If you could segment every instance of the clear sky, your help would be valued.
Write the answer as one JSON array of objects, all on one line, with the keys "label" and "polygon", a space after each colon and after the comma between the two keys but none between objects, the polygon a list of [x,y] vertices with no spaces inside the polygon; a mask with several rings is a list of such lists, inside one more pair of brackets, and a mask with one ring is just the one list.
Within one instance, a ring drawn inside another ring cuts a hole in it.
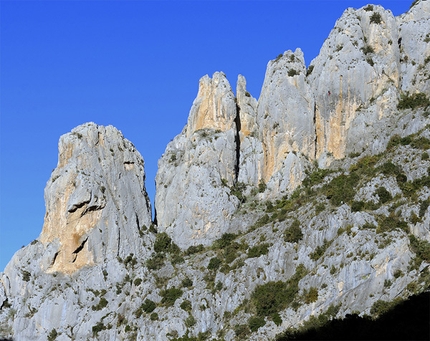
[{"label": "clear sky", "polygon": [[[322,44],[337,20],[347,7],[358,8],[372,2],[347,0],[337,1],[173,1],[0,1],[0,6],[0,102],[0,272],[19,248],[37,238],[41,232],[45,210],[43,193],[45,185],[57,163],[57,144],[60,136],[80,124],[91,121],[101,125],[113,125],[122,131],[125,137],[133,142],[144,158],[147,177],[146,186],[152,202],[154,197],[157,162],[169,141],[182,130],[197,92],[199,77],[219,71],[224,71],[235,91],[238,73],[246,76],[249,92],[258,99],[268,61],[287,50],[303,49],[307,65],[318,55]],[[408,10],[412,1],[398,0],[377,2],[397,16]]]}]

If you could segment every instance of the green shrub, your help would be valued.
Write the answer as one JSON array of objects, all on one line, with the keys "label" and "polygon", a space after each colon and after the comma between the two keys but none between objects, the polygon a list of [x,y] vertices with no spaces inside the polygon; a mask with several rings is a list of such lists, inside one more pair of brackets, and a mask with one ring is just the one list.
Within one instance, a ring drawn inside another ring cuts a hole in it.
[{"label": "green shrub", "polygon": [[29,271],[25,270],[21,270],[22,278],[24,281],[29,282],[31,275],[31,273]]},{"label": "green shrub", "polygon": [[292,77],[299,74],[299,72],[294,69],[289,69],[288,72],[288,76],[291,77]]},{"label": "green shrub", "polygon": [[381,186],[375,192],[378,196],[381,202],[384,203],[388,202],[388,201],[392,200],[392,196],[390,192],[387,191],[385,187]]},{"label": "green shrub", "polygon": [[269,248],[270,245],[267,243],[262,243],[264,244],[257,245],[253,247],[248,250],[248,258],[252,258],[259,257],[262,255],[264,255],[268,254]]},{"label": "green shrub", "polygon": [[303,234],[300,227],[300,222],[296,219],[295,219],[290,226],[284,233],[284,240],[287,242],[293,243],[297,242],[301,240],[303,236]]},{"label": "green shrub", "polygon": [[307,271],[303,264],[297,266],[295,274],[285,283],[281,281],[272,281],[262,285],[257,286],[251,295],[251,299],[258,316],[270,316],[284,309],[293,302],[296,297],[299,290],[298,285],[299,281],[306,275]]},{"label": "green shrub", "polygon": [[333,241],[327,241],[325,238],[324,241],[323,245],[317,246],[314,252],[313,252],[309,255],[311,259],[315,261],[319,259],[325,252],[329,246],[330,246]]},{"label": "green shrub", "polygon": [[161,303],[168,307],[173,306],[176,300],[182,296],[183,292],[182,290],[175,287],[173,287],[168,289],[162,290],[160,291],[160,295],[162,298]]},{"label": "green shrub", "polygon": [[282,319],[280,315],[278,314],[280,313],[275,313],[270,317],[272,317],[272,321],[278,326],[280,326],[282,323]]},{"label": "green shrub", "polygon": [[249,335],[250,331],[248,325],[237,325],[234,327],[234,331],[236,336],[239,340],[243,340]]},{"label": "green shrub", "polygon": [[362,50],[364,54],[374,53],[374,51],[373,47],[369,46],[371,45],[367,45],[363,47]]},{"label": "green shrub", "polygon": [[248,321],[248,325],[251,331],[254,332],[258,330],[259,328],[264,326],[265,324],[266,323],[264,318],[260,316],[252,316]]},{"label": "green shrub", "polygon": [[[246,200],[246,198],[243,193],[245,191],[246,187],[246,186],[244,183],[240,182],[236,182],[230,189],[230,193],[238,198],[241,203],[244,203]],[[247,96],[250,97],[250,96],[251,95]]]},{"label": "green shrub", "polygon": [[374,317],[378,317],[384,314],[393,308],[394,306],[398,301],[390,302],[385,301],[381,300],[377,300],[372,306],[370,310],[370,312]]},{"label": "green shrub", "polygon": [[135,258],[133,253],[130,254],[124,259],[123,264],[126,266],[131,265],[132,267],[136,265],[137,263],[137,262],[136,258]]},{"label": "green shrub", "polygon": [[240,249],[240,245],[236,242],[234,242],[229,245],[225,247],[223,254],[225,262],[228,264],[232,263],[237,257],[238,255],[238,250]]},{"label": "green shrub", "polygon": [[257,313],[260,316],[268,316],[280,311],[286,307],[288,303],[285,299],[286,289],[286,283],[279,281],[276,282],[272,281],[265,284],[256,287],[251,297],[256,307]]},{"label": "green shrub", "polygon": [[425,200],[420,203],[419,213],[419,217],[422,218],[426,212],[430,204],[430,200],[429,198]]},{"label": "green shrub", "polygon": [[354,186],[359,182],[359,177],[356,173],[352,173],[349,175],[342,174],[335,178],[328,184],[323,187],[327,197],[334,206],[340,206],[341,204],[350,202],[354,197],[356,192]]},{"label": "green shrub", "polygon": [[211,258],[207,267],[207,269],[212,270],[217,270],[220,266],[222,262],[218,257],[214,257],[212,258]]},{"label": "green shrub", "polygon": [[[49,341],[53,341],[57,338],[58,334],[59,333],[55,330],[57,329],[52,329],[50,333],[48,335],[47,340]],[[94,334],[94,329],[93,332]]]},{"label": "green shrub", "polygon": [[312,303],[317,301],[318,297],[318,289],[314,287],[312,287],[308,290],[304,290],[303,299],[304,300],[306,304]]},{"label": "green shrub", "polygon": [[93,336],[96,337],[100,331],[105,330],[106,328],[103,323],[103,322],[99,321],[96,325],[92,327]]},{"label": "green shrub", "polygon": [[221,236],[221,238],[215,241],[213,245],[213,248],[216,249],[223,249],[228,246],[233,242],[233,240],[237,238],[237,234],[225,233]]},{"label": "green shrub", "polygon": [[[426,150],[430,149],[430,141],[428,138],[422,137],[418,137],[414,139],[413,139],[410,144],[411,146],[412,147],[416,149]],[[427,157],[428,159],[428,155],[427,153]]]},{"label": "green shrub", "polygon": [[416,254],[419,260],[423,260],[429,263],[430,263],[430,243],[425,240],[417,239],[414,235],[410,235],[409,237],[411,250]]},{"label": "green shrub", "polygon": [[92,310],[95,311],[96,311],[100,310],[104,308],[108,305],[108,301],[103,297],[101,299],[100,297],[99,303],[96,305],[92,306]]},{"label": "green shrub", "polygon": [[140,278],[136,278],[134,281],[134,285],[137,286],[138,286],[142,283],[142,279]]},{"label": "green shrub", "polygon": [[378,233],[388,232],[392,231],[396,229],[400,229],[408,233],[410,231],[406,222],[401,220],[398,216],[391,212],[389,216],[385,217],[386,216],[382,216],[379,221],[378,224],[376,231]]},{"label": "green shrub", "polygon": [[150,313],[154,311],[156,307],[156,303],[153,301],[149,299],[146,299],[142,305],[141,304],[141,309],[146,313]]},{"label": "green shrub", "polygon": [[409,95],[409,93],[404,93],[406,94],[401,94],[401,95],[397,108],[401,110],[404,109],[414,109],[420,107],[426,107],[430,105],[430,101],[424,93],[416,93]]},{"label": "green shrub", "polygon": [[[379,167],[379,171],[383,173],[384,175],[389,176],[397,176],[400,174],[402,174],[402,171],[400,167],[394,164],[390,161],[388,161]],[[391,137],[389,144],[390,146],[390,143],[394,143],[395,145],[395,142],[394,142],[398,136],[398,135]],[[391,149],[388,147],[387,145],[387,149]],[[399,138],[399,144],[400,142],[401,138],[400,140]]]},{"label": "green shrub", "polygon": [[201,244],[200,244],[196,246],[191,245],[193,246],[188,247],[188,248],[185,252],[186,255],[189,255],[194,254],[200,252],[204,250],[204,246]]},{"label": "green shrub", "polygon": [[324,169],[319,169],[319,168],[312,172],[313,173],[308,173],[307,177],[303,180],[303,183],[302,183],[304,187],[311,187],[322,182],[326,175],[330,174],[330,170]]},{"label": "green shrub", "polygon": [[309,65],[309,67],[308,67],[306,72],[306,76],[309,76],[312,72],[314,68],[314,65]]},{"label": "green shrub", "polygon": [[261,180],[259,183],[258,187],[258,191],[259,193],[263,193],[266,189],[267,187],[265,183]]},{"label": "green shrub", "polygon": [[270,216],[267,214],[265,214],[257,220],[252,228],[253,229],[255,229],[265,225],[271,221]]},{"label": "green shrub", "polygon": [[378,12],[374,12],[371,16],[370,19],[370,23],[380,24],[382,22],[382,18],[380,14]]},{"label": "green shrub", "polygon": [[158,314],[154,312],[155,313],[151,313],[150,318],[151,321],[154,321],[159,319],[159,318]]},{"label": "green shrub", "polygon": [[166,257],[164,254],[165,253],[154,253],[151,258],[147,259],[146,264],[147,268],[151,270],[157,270],[164,266],[164,264]]},{"label": "green shrub", "polygon": [[185,300],[181,303],[180,307],[182,307],[180,308],[188,312],[190,312],[192,309],[192,305],[190,301],[189,300]]},{"label": "green shrub", "polygon": [[351,211],[354,212],[358,212],[363,210],[365,206],[365,202],[361,201],[353,201],[351,205]]},{"label": "green shrub", "polygon": [[189,328],[195,325],[196,323],[196,321],[194,317],[192,316],[194,315],[189,315],[185,321],[185,325],[188,329]]},{"label": "green shrub", "polygon": [[176,252],[178,247],[177,246],[177,245],[173,243],[171,238],[169,237],[167,233],[164,232],[156,234],[156,238],[154,244],[154,251],[158,253],[161,252]]},{"label": "green shrub", "polygon": [[373,5],[366,5],[368,6],[364,7],[364,10],[367,11],[373,11],[374,8]]},{"label": "green shrub", "polygon": [[183,279],[181,283],[182,287],[184,287],[188,288],[193,286],[193,282],[189,277],[185,277],[187,278]]},{"label": "green shrub", "polygon": [[315,207],[315,214],[318,214],[325,210],[325,204],[322,202],[318,203]]}]

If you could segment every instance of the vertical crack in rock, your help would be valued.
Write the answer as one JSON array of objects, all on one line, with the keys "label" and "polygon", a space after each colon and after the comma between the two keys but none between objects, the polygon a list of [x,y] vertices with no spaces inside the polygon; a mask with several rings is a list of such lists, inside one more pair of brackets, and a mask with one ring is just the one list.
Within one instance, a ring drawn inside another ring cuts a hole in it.
[{"label": "vertical crack in rock", "polygon": [[235,180],[234,178],[235,183],[237,183],[239,175],[240,159],[240,133],[241,129],[240,112],[240,107],[236,102],[236,108],[235,127],[236,127],[235,144],[236,159],[235,168]]},{"label": "vertical crack in rock", "polygon": [[317,126],[316,117],[316,110],[317,112],[316,104],[316,100],[314,101],[313,118],[314,136],[314,160],[317,160],[318,142]]},{"label": "vertical crack in rock", "polygon": [[140,226],[139,219],[137,213],[135,213],[135,219],[138,231],[140,232]]}]

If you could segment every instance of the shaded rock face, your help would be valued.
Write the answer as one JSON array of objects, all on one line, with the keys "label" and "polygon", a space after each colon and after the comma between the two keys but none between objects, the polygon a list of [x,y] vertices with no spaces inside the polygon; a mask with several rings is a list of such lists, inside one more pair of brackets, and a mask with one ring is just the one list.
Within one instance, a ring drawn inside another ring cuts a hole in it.
[{"label": "shaded rock face", "polygon": [[39,239],[45,245],[53,245],[42,261],[42,269],[51,272],[57,271],[71,273],[87,265],[93,265],[118,256],[123,257],[131,252],[137,254],[143,252],[137,242],[141,226],[150,226],[151,222],[150,204],[144,186],[145,177],[143,160],[132,144],[124,138],[120,132],[111,126],[105,127],[90,123],[75,128],[72,132],[61,137],[59,144],[59,162],[45,188],[46,213],[43,229]]}]

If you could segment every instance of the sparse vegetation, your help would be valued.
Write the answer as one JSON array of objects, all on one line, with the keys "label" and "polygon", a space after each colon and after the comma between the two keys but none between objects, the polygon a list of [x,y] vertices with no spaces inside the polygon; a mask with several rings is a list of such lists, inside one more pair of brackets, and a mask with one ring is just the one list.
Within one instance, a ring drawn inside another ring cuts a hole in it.
[{"label": "sparse vegetation", "polygon": [[183,293],[183,291],[182,290],[175,287],[173,287],[168,289],[162,290],[160,291],[160,295],[162,298],[161,303],[166,306],[168,307],[173,305],[177,299],[181,297]]},{"label": "sparse vegetation", "polygon": [[[58,335],[58,333],[56,329],[52,329],[50,333],[48,334],[47,339],[48,341],[52,341],[56,340],[56,339]],[[94,333],[94,330],[93,331]]]},{"label": "sparse vegetation", "polygon": [[257,245],[253,247],[248,250],[248,258],[252,258],[259,257],[262,255],[264,255],[268,254],[269,244],[267,243],[262,243],[264,244]]},{"label": "sparse vegetation", "polygon": [[288,76],[291,77],[292,77],[299,74],[299,73],[298,71],[294,69],[290,69],[289,71],[288,69]]},{"label": "sparse vegetation", "polygon": [[376,12],[374,12],[370,17],[370,23],[380,24],[382,22],[382,18],[380,13]]},{"label": "sparse vegetation", "polygon": [[297,242],[301,240],[303,236],[303,234],[300,227],[300,223],[298,219],[294,219],[289,228],[288,227],[284,233],[284,240],[287,242],[293,243]]},{"label": "sparse vegetation", "polygon": [[286,282],[278,281],[274,282],[274,281],[261,285],[257,286],[251,296],[251,300],[255,308],[257,315],[261,317],[267,316],[271,316],[286,308],[289,305],[296,299],[299,290],[298,283],[307,273],[305,266],[301,264],[297,266],[295,274]]},{"label": "sparse vegetation", "polygon": [[373,47],[370,46],[370,45],[366,45],[361,49],[365,55],[369,54],[374,53],[374,51]]},{"label": "sparse vegetation", "polygon": [[430,105],[430,101],[427,96],[423,93],[413,93],[415,94],[403,93],[405,94],[401,94],[401,95],[397,108],[401,110],[408,109],[414,109],[420,107],[427,107]]}]

